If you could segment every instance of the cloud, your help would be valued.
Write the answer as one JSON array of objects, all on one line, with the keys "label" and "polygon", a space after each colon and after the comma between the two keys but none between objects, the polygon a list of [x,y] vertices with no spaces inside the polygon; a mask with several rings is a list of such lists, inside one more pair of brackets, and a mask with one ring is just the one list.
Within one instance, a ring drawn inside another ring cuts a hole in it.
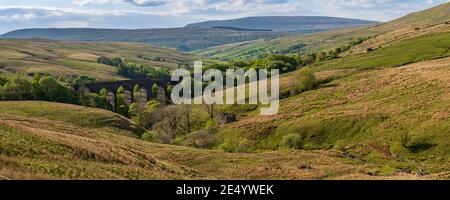
[{"label": "cloud", "polygon": [[[295,16],[314,15],[367,19],[387,21],[409,13],[425,9],[441,3],[449,2],[449,0],[70,0],[60,4],[42,0],[37,0],[20,6],[15,3],[0,3],[0,19],[0,33],[22,28],[74,27],[117,28],[159,28],[184,26],[189,23],[211,20],[220,20],[252,16],[285,15]],[[64,0],[55,0],[56,3]]]},{"label": "cloud", "polygon": [[140,28],[162,28],[183,26],[190,22],[200,20],[187,16],[176,16],[166,12],[162,12],[133,10],[123,10],[113,9],[109,10],[99,9],[85,9],[63,8],[47,7],[25,6],[0,6],[0,34],[5,33],[9,31],[26,28],[66,28],[70,27],[75,28],[89,27],[96,28],[127,28],[131,29]]},{"label": "cloud", "polygon": [[116,3],[130,3],[136,6],[148,7],[161,6],[166,4],[166,1],[160,0],[74,0],[74,2],[81,5],[93,4],[97,4]]}]

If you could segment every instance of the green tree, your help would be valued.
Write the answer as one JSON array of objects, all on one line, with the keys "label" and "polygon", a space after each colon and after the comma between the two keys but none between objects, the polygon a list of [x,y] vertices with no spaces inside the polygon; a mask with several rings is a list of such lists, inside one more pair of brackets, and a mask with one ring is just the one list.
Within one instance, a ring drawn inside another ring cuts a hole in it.
[{"label": "green tree", "polygon": [[8,81],[6,78],[0,77],[0,86],[1,86],[5,85]]},{"label": "green tree", "polygon": [[327,59],[327,53],[323,52],[319,52],[316,56],[316,62],[318,62],[323,61]]},{"label": "green tree", "polygon": [[128,118],[130,117],[128,113],[129,109],[130,108],[126,105],[120,105],[118,108],[117,112],[121,115]]},{"label": "green tree", "polygon": [[310,90],[315,88],[318,84],[318,82],[312,71],[309,69],[303,68],[305,69],[300,70],[295,76],[295,80],[297,84],[297,89],[301,92]]},{"label": "green tree", "polygon": [[48,76],[43,78],[39,80],[39,85],[43,93],[47,98],[50,101],[66,103],[75,103],[76,99],[74,95],[74,92],[63,86],[53,78]]},{"label": "green tree", "polygon": [[6,83],[3,87],[2,98],[4,100],[31,100],[33,99],[33,95],[32,91],[33,89],[33,85],[28,79],[19,77],[14,77],[11,81]]},{"label": "green tree", "polygon": [[79,85],[84,84],[88,84],[95,83],[96,81],[96,79],[95,78],[91,78],[83,75],[77,78],[73,81],[73,84],[77,84]]}]

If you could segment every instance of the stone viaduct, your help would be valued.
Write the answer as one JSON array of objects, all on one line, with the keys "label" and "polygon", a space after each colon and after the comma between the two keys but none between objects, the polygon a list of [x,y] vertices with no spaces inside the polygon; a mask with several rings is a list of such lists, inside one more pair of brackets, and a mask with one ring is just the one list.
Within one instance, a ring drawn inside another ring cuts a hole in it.
[{"label": "stone viaduct", "polygon": [[[170,78],[161,78],[157,79],[128,80],[121,81],[103,82],[88,84],[75,85],[74,88],[78,96],[83,92],[89,91],[89,92],[98,94],[102,89],[106,89],[108,92],[108,100],[110,103],[114,112],[117,112],[118,107],[117,96],[117,92],[120,87],[124,88],[125,104],[129,105],[135,102],[135,98],[134,89],[137,85],[140,89],[138,94],[141,105],[145,105],[146,102],[152,99],[156,99],[163,104],[167,103],[166,97],[171,94],[167,94],[167,89],[169,85],[175,85],[176,83],[170,81]],[[154,95],[153,89],[156,84],[157,91]]]}]

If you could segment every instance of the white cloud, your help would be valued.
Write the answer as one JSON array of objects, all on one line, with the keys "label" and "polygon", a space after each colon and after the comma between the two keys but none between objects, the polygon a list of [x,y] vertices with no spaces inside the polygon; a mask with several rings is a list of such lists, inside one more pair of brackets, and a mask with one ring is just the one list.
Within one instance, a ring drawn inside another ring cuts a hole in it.
[{"label": "white cloud", "polygon": [[96,4],[115,3],[129,3],[133,4],[137,6],[145,6],[143,7],[152,6],[158,6],[165,5],[166,3],[166,1],[160,0],[74,0],[74,2],[81,5],[92,4]]},{"label": "white cloud", "polygon": [[[298,16],[305,15],[314,15],[344,17],[387,21],[415,11],[422,10],[441,3],[449,2],[449,0],[323,0],[75,0],[67,1],[63,4],[51,3],[42,0],[19,6],[13,3],[0,3],[0,18],[0,32],[5,32],[21,28],[58,27],[72,27],[123,28],[139,28],[172,27],[182,26],[194,22],[235,18],[251,16],[286,15]],[[62,0],[53,1],[58,2]]]}]

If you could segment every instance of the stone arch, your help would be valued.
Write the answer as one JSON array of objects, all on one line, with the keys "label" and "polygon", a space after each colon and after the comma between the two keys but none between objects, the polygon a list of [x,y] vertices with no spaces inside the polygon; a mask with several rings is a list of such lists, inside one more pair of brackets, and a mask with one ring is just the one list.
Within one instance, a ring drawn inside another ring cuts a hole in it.
[{"label": "stone arch", "polygon": [[[168,103],[167,99],[168,93],[168,88],[170,84],[170,79],[162,79],[153,79],[133,80],[113,81],[111,82],[95,83],[83,85],[74,85],[74,89],[78,93],[86,88],[92,92],[99,94],[102,88],[105,88],[108,92],[107,99],[110,103],[113,111],[117,113],[119,104],[118,99],[118,89],[123,87],[124,95],[124,104],[129,106],[131,103],[135,102],[135,95],[139,96],[138,100],[139,99],[143,99],[138,103],[143,104],[153,99],[160,101],[163,105]],[[139,92],[134,92],[135,85],[139,87]],[[155,91],[153,91],[153,85],[157,85]]]},{"label": "stone arch", "polygon": [[105,88],[107,91],[107,99],[109,102],[111,106],[113,112],[117,112],[118,106],[117,97],[117,93],[118,87],[110,86],[107,86],[102,88]]},{"label": "stone arch", "polygon": [[130,106],[134,101],[134,85],[132,84],[125,84],[120,86],[123,88],[124,101],[125,105]]},{"label": "stone arch", "polygon": [[140,108],[145,108],[146,104],[148,100],[147,90],[145,86],[146,85],[140,84],[136,84],[134,87],[134,97],[135,103],[137,103],[138,104]]}]

